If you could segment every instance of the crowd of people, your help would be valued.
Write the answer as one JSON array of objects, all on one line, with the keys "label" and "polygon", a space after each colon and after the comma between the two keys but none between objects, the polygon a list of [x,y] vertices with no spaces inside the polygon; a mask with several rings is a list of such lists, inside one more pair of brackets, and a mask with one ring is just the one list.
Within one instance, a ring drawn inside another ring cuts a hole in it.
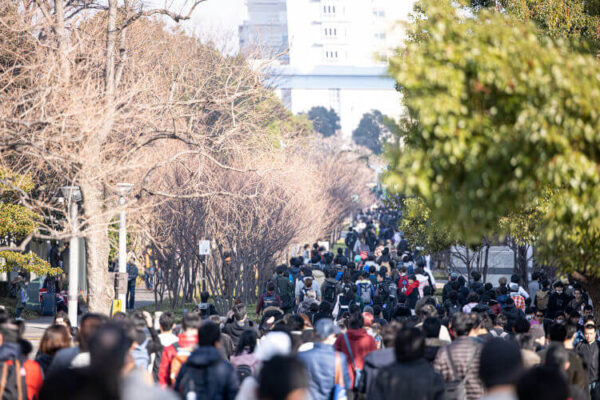
[{"label": "crowd of people", "polygon": [[111,317],[95,314],[82,315],[77,329],[72,327],[65,312],[59,312],[46,330],[35,355],[23,334],[24,322],[11,319],[6,312],[0,313],[0,398],[5,399],[204,399],[279,400],[380,399],[591,400],[599,398],[600,347],[590,299],[578,283],[558,280],[554,283],[537,271],[524,288],[519,275],[500,279],[497,286],[484,282],[477,271],[466,278],[453,272],[445,283],[436,283],[427,258],[418,248],[413,249],[397,230],[399,213],[382,209],[359,215],[354,227],[345,237],[346,246],[333,253],[318,245],[304,247],[304,253],[277,267],[272,278],[263,286],[256,306],[257,320],[249,319],[247,306],[238,300],[226,314],[221,316],[205,291],[198,306],[178,319],[169,311],[153,317],[147,312],[117,313]]}]

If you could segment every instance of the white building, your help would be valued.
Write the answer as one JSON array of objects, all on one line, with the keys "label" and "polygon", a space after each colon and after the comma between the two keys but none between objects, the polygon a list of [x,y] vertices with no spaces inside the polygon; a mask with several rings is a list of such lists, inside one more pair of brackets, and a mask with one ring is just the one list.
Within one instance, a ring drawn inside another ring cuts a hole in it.
[{"label": "white building", "polygon": [[[287,40],[289,44],[289,59],[273,69],[276,76],[273,80],[285,106],[294,113],[307,112],[311,107],[319,105],[334,109],[340,117],[343,136],[349,138],[364,113],[377,109],[393,118],[403,115],[400,95],[395,89],[395,81],[386,75],[387,57],[394,47],[402,44],[403,32],[397,21],[406,21],[414,0],[247,0],[249,12],[248,19],[240,29],[240,34],[262,18],[257,10],[258,3],[285,3],[287,35],[281,31],[279,39],[269,36],[262,46]],[[242,49],[250,44],[251,38],[240,35],[240,45]],[[267,8],[263,5],[263,14],[267,13]]]}]

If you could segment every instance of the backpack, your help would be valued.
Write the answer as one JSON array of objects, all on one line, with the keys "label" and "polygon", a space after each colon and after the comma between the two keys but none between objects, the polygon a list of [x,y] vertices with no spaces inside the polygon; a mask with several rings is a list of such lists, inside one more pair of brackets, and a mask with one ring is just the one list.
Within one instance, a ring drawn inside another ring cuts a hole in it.
[{"label": "backpack", "polygon": [[199,311],[202,318],[203,319],[208,319],[208,318],[210,315],[210,304],[208,303],[199,303],[197,307],[198,311]]},{"label": "backpack", "polygon": [[27,387],[25,377],[25,371],[19,360],[10,360],[2,362],[0,381],[0,399],[17,400],[27,400]]},{"label": "backpack", "polygon": [[445,349],[449,362],[450,367],[452,371],[452,374],[455,380],[445,383],[445,388],[444,399],[449,400],[462,400],[466,399],[466,380],[470,369],[474,359],[475,358],[476,348],[473,350],[472,354],[469,359],[465,373],[464,377],[461,379],[459,379],[458,374],[449,349],[447,345]]},{"label": "backpack", "polygon": [[250,366],[246,365],[240,365],[236,367],[236,373],[238,377],[238,381],[240,385],[246,378],[252,375],[252,372]]},{"label": "backpack", "polygon": [[497,334],[499,333],[495,330],[493,329],[488,332],[494,337],[498,337],[504,339],[508,338],[509,336],[509,334],[508,333],[504,331],[500,334]]},{"label": "backpack", "polygon": [[337,293],[337,289],[336,285],[330,282],[326,282],[324,285],[323,294],[323,299],[331,304],[335,303]]},{"label": "backpack", "polygon": [[173,346],[176,350],[176,354],[171,363],[170,368],[169,375],[172,385],[174,385],[175,381],[180,370],[182,365],[185,364],[188,358],[193,351],[193,347],[182,347],[176,342]]},{"label": "backpack", "polygon": [[539,310],[543,311],[547,310],[549,299],[549,291],[538,290],[535,297],[536,305]]},{"label": "backpack", "polygon": [[360,282],[358,284],[360,291],[360,296],[362,300],[365,305],[371,304],[371,283],[369,282]]},{"label": "backpack", "polygon": [[289,283],[289,281],[284,277],[278,277],[275,282],[276,286],[276,294],[280,297],[282,305],[280,306],[284,309],[288,309],[293,307],[293,285]]},{"label": "backpack", "polygon": [[398,292],[398,288],[397,284],[393,281],[389,281],[391,282],[387,282],[388,288],[388,297],[395,299],[397,296]]},{"label": "backpack", "polygon": [[265,294],[263,298],[264,306],[265,309],[269,307],[279,307],[279,305],[275,297],[275,295],[268,296]]},{"label": "backpack", "polygon": [[186,399],[207,400],[211,400],[219,397],[217,392],[215,394],[214,381],[214,377],[208,372],[212,368],[216,368],[215,363],[200,368],[192,367],[187,368],[186,372],[181,379],[179,390],[182,395],[182,398]]}]

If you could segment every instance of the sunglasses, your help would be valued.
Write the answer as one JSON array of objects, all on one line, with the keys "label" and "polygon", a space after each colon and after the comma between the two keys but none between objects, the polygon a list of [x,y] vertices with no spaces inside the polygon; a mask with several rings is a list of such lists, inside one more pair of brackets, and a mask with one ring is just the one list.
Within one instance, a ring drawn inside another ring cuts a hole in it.
[{"label": "sunglasses", "polygon": [[537,314],[534,316],[542,318],[543,316],[544,318],[544,314]]}]

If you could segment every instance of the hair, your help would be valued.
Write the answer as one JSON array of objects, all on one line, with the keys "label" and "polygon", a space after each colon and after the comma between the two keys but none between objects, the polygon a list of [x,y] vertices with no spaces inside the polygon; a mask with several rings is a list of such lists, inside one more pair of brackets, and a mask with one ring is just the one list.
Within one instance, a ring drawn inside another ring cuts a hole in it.
[{"label": "hair", "polygon": [[593,306],[589,304],[587,304],[583,307],[583,311],[593,311]]},{"label": "hair", "polygon": [[253,353],[255,349],[257,342],[257,334],[255,330],[251,329],[246,329],[248,330],[243,331],[239,339],[234,355],[241,355],[245,349],[249,353]]},{"label": "hair", "polygon": [[308,278],[304,280],[304,285],[306,289],[311,289],[312,287],[312,279],[310,278]]},{"label": "hair", "polygon": [[574,337],[578,330],[578,326],[575,324],[571,323],[567,323],[565,327],[566,335],[565,341],[566,339],[570,339]]},{"label": "hair", "polygon": [[480,280],[482,276],[478,271],[473,271],[471,274],[472,277],[475,282],[476,280],[476,282]]},{"label": "hair", "polygon": [[451,321],[453,330],[457,336],[464,336],[468,335],[473,328],[474,323],[472,318],[467,314],[460,312],[456,312],[452,317]]},{"label": "hair", "polygon": [[496,316],[495,320],[495,324],[504,328],[502,329],[506,329],[507,323],[508,325],[508,320],[505,314],[500,314]]},{"label": "hair", "polygon": [[107,317],[101,314],[92,313],[88,313],[83,315],[80,321],[80,326],[78,336],[79,346],[83,353],[88,350],[89,342],[92,337],[99,327],[100,327],[107,322]]},{"label": "hair", "polygon": [[359,329],[363,327],[364,325],[364,320],[362,314],[359,312],[355,312],[350,315],[349,324],[349,329]]},{"label": "hair", "polygon": [[529,332],[530,326],[529,321],[523,317],[519,316],[514,323],[512,327],[515,334],[525,333]]},{"label": "hair", "polygon": [[504,385],[514,385],[518,379],[523,369],[523,362],[520,348],[515,342],[496,337],[486,342],[483,346],[480,353],[479,377],[487,389]]},{"label": "hair", "polygon": [[262,365],[258,379],[258,396],[259,400],[285,400],[290,393],[299,389],[308,389],[309,378],[304,364],[296,357],[284,355],[276,355]]},{"label": "hair", "polygon": [[52,356],[61,349],[71,347],[70,335],[69,331],[65,326],[61,325],[52,325],[46,329],[41,340],[39,347],[39,351],[44,354]]},{"label": "hair", "polygon": [[292,315],[288,314],[283,318],[287,318],[286,323],[286,325],[289,331],[299,331],[303,330],[305,325],[305,321],[301,316],[297,315]]},{"label": "hair", "polygon": [[489,282],[488,282],[484,284],[484,289],[487,291],[489,291],[493,289],[493,284]]},{"label": "hair", "polygon": [[515,337],[516,341],[521,349],[535,351],[536,347],[535,340],[534,336],[528,333],[519,333],[521,334],[516,334]]},{"label": "hair", "polygon": [[276,267],[276,273],[279,275],[284,275],[287,269],[286,265],[280,265]]},{"label": "hair", "polygon": [[569,397],[569,389],[568,384],[562,373],[555,368],[547,367],[534,367],[521,376],[516,387],[519,399],[536,400],[567,400]]},{"label": "hair", "polygon": [[53,322],[54,325],[57,325],[57,319],[62,319],[67,325],[70,330],[72,326],[67,313],[64,311],[58,311],[54,317]]},{"label": "hair", "polygon": [[201,294],[201,302],[205,303],[209,301],[208,300],[210,296],[208,291],[202,291]]},{"label": "hair", "polygon": [[430,286],[426,286],[423,288],[423,292],[424,296],[429,296],[433,295],[434,291],[432,287]]},{"label": "hair", "polygon": [[549,337],[551,341],[564,342],[567,336],[567,332],[566,328],[563,324],[553,323],[549,330]]},{"label": "hair", "polygon": [[175,321],[172,313],[168,312],[164,312],[160,317],[159,319],[159,323],[161,330],[166,331],[170,331],[173,327]]},{"label": "hair", "polygon": [[479,301],[479,297],[476,292],[471,292],[467,297],[467,302],[470,303],[476,303]]},{"label": "hair", "polygon": [[332,309],[332,304],[327,301],[323,301],[318,305],[319,309],[318,311],[323,314],[327,314],[331,313]]},{"label": "hair", "polygon": [[241,321],[245,319],[247,314],[247,307],[242,303],[240,303],[233,307],[233,311],[234,319],[237,321]]},{"label": "hair", "polygon": [[267,284],[266,288],[267,292],[273,292],[275,290],[275,286],[274,282],[270,281]]},{"label": "hair", "polygon": [[438,338],[441,328],[441,322],[439,318],[429,317],[424,320],[422,326],[423,332],[426,338]]},{"label": "hair", "polygon": [[507,280],[506,277],[502,277],[498,279],[498,282],[501,287],[505,286],[507,284]]},{"label": "hair", "polygon": [[381,305],[374,305],[373,310],[374,316],[379,316],[381,314],[382,310],[382,309]]},{"label": "hair", "polygon": [[198,330],[198,346],[214,346],[220,339],[220,334],[221,336],[219,325],[210,321],[205,321]]},{"label": "hair", "polygon": [[414,361],[424,357],[425,345],[425,338],[422,332],[417,328],[404,328],[397,332],[395,343],[395,351],[396,361],[400,363]]},{"label": "hair", "polygon": [[397,333],[402,327],[402,325],[396,321],[392,321],[384,327],[381,334],[384,347],[387,348],[391,348],[395,346],[395,342]]},{"label": "hair", "polygon": [[550,367],[556,368],[560,371],[564,371],[566,365],[569,361],[569,353],[564,347],[560,346],[553,346],[548,349],[546,355],[544,363],[545,366]]},{"label": "hair", "polygon": [[199,329],[202,324],[202,319],[199,313],[197,312],[191,311],[193,312],[188,312],[183,316],[182,323],[182,327],[184,331],[190,329]]}]

